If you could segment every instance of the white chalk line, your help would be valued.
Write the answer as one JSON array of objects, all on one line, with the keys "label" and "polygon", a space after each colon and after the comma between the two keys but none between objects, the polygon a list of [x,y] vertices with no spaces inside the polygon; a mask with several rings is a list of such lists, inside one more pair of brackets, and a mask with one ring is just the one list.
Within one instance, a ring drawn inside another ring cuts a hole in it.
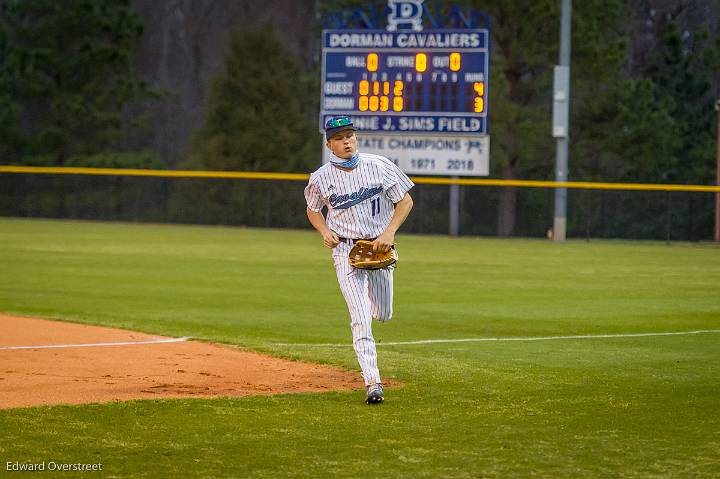
[{"label": "white chalk line", "polygon": [[26,346],[0,346],[0,350],[13,350],[36,349],[74,348],[89,347],[114,346],[140,345],[153,344],[172,343],[183,342],[192,338],[188,336],[188,337],[162,339],[142,341],[118,342],[93,343],[81,344],[48,345]]},{"label": "white chalk line", "polygon": [[[692,331],[643,333],[609,334],[585,335],[550,336],[530,337],[500,337],[478,338],[442,339],[423,340],[390,342],[377,342],[376,346],[424,345],[429,344],[458,343],[489,342],[534,341],[567,340],[598,339],[623,338],[671,336],[694,335],[712,333],[720,333],[720,330],[696,330]],[[331,347],[352,347],[351,343],[275,343],[276,346]]]}]

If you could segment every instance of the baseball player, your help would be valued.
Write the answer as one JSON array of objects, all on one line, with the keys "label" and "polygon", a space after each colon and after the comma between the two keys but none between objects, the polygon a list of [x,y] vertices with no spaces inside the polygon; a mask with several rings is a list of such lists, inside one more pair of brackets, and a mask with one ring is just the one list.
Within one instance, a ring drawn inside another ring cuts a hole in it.
[{"label": "baseball player", "polygon": [[[330,161],[311,174],[305,193],[309,221],[322,237],[325,246],[331,249],[338,282],[349,309],[353,344],[367,390],[366,403],[375,405],[384,401],[384,394],[378,367],[375,341],[372,334],[372,319],[382,322],[391,320],[393,309],[393,272],[395,265],[375,270],[359,269],[351,266],[348,255],[357,239],[373,240],[373,251],[394,253],[395,233],[405,220],[412,208],[413,202],[408,191],[415,185],[394,163],[382,156],[358,152],[356,130],[348,116],[337,116],[329,119],[325,125],[326,146],[330,151]],[[327,219],[322,214],[322,207],[327,207]]]}]

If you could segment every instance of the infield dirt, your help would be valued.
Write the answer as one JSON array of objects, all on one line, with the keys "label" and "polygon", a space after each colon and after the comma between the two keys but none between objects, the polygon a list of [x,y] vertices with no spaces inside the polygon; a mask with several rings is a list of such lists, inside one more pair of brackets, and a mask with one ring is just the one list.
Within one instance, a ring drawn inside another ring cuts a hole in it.
[{"label": "infield dirt", "polygon": [[[359,374],[327,366],[286,360],[225,346],[197,341],[81,347],[37,348],[43,346],[155,341],[170,338],[117,329],[30,318],[0,315],[0,409],[57,404],[78,404],[122,400],[199,397],[231,397],[339,390],[365,389]],[[16,349],[25,346],[36,348]]]}]

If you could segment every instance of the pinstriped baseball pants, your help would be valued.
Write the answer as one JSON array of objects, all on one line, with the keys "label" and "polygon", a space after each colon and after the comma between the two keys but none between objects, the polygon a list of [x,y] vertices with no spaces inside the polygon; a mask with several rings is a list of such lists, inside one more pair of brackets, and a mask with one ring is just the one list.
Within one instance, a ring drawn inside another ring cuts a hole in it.
[{"label": "pinstriped baseball pants", "polygon": [[392,318],[393,291],[393,271],[396,266],[377,270],[365,270],[353,268],[349,263],[348,256],[352,245],[342,242],[333,251],[333,258],[338,281],[342,293],[346,301],[350,315],[351,327],[354,348],[365,384],[368,385],[381,382],[378,366],[375,342],[372,332],[372,319],[385,322]]}]

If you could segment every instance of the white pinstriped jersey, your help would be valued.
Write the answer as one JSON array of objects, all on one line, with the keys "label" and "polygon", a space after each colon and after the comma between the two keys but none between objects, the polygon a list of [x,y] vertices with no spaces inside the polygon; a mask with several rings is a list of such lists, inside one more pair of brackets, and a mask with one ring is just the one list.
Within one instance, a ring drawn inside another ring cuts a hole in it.
[{"label": "white pinstriped jersey", "polygon": [[308,208],[319,213],[324,205],[328,208],[326,222],[329,228],[339,236],[353,239],[378,237],[390,223],[394,210],[394,204],[400,201],[415,184],[396,165],[386,158],[375,154],[360,153],[360,160],[356,167],[349,171],[340,170],[331,163],[327,163],[311,174],[309,182],[304,192]]}]

